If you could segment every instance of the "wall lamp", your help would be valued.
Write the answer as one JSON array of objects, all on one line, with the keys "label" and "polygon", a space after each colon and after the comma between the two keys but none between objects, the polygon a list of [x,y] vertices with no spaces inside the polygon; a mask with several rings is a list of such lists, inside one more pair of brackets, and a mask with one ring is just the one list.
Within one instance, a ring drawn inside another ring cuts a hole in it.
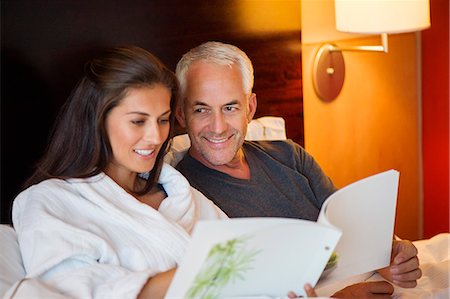
[{"label": "wall lamp", "polygon": [[429,0],[334,0],[335,7],[336,29],[343,32],[367,34],[381,34],[381,40],[380,45],[342,47],[329,43],[322,45],[317,52],[313,66],[313,81],[316,94],[324,101],[328,102],[334,100],[339,94],[342,88],[345,76],[345,66],[342,51],[363,51],[388,52],[388,34],[400,33],[418,31],[430,27]]}]

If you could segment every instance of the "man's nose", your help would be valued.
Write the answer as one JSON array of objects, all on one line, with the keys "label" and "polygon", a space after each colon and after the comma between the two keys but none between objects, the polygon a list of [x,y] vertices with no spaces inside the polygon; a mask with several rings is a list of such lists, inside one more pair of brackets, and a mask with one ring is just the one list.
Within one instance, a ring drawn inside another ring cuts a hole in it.
[{"label": "man's nose", "polygon": [[224,116],[222,113],[215,113],[212,118],[210,126],[212,131],[215,133],[219,134],[227,130],[228,125]]}]

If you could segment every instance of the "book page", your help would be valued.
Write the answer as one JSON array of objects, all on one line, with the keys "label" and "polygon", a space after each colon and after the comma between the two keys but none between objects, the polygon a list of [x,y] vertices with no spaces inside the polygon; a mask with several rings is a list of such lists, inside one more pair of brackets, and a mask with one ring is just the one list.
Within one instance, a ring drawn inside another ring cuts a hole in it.
[{"label": "book page", "polygon": [[313,222],[304,220],[281,218],[239,218],[227,220],[220,220],[200,221],[194,229],[191,245],[186,255],[178,269],[165,298],[213,298],[217,296],[221,298],[252,296],[285,297],[289,291],[293,291],[300,295],[304,294],[303,285],[308,282],[315,286],[341,234],[338,229]]},{"label": "book page", "polygon": [[320,281],[319,287],[356,275],[379,269],[389,265],[392,245],[398,189],[399,171],[390,170],[355,182],[337,191],[328,198],[323,205],[317,222],[327,225],[333,225],[342,230],[343,234],[336,247],[335,251],[338,256],[337,266],[325,279]]}]

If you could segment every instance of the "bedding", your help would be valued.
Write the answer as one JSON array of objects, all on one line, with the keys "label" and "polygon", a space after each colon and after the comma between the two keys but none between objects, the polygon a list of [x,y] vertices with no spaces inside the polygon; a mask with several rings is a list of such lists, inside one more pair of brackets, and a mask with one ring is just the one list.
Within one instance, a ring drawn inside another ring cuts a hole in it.
[{"label": "bedding", "polygon": [[17,239],[16,234],[13,228],[9,226],[5,225],[0,225],[0,242],[1,246],[0,261],[0,294],[4,294],[8,288],[23,277],[25,276],[25,271],[23,267],[22,260]]},{"label": "bedding", "polygon": [[[422,271],[422,276],[418,281],[417,287],[413,288],[402,288],[395,286],[394,289],[393,299],[446,299],[450,298],[450,279],[449,275],[450,269],[450,253],[449,249],[450,241],[450,233],[441,233],[429,239],[418,240],[413,242],[418,250],[418,256],[420,263],[420,267]],[[325,287],[316,291],[318,295],[331,294],[340,289],[352,284],[364,281],[379,281],[384,280],[380,274],[376,273],[367,278],[367,274],[352,277],[330,286]]]},{"label": "bedding", "polygon": [[[449,250],[450,238],[450,233],[442,233],[430,239],[422,240],[413,242],[419,251],[419,258],[423,275],[419,280],[417,288],[409,289],[404,289],[396,287],[393,298],[398,299],[446,299],[450,297],[449,275],[450,263],[450,254]],[[57,298],[66,299],[67,297],[60,294],[35,279],[23,279],[25,274],[14,230],[10,226],[4,225],[0,225],[0,242],[2,250],[0,256],[0,294],[4,299],[17,298]],[[372,281],[383,280],[377,273],[368,280]],[[358,281],[349,281],[341,282],[344,286]]]},{"label": "bedding", "polygon": [[[449,249],[450,239],[450,233],[442,233],[430,239],[413,242],[419,251],[419,258],[423,275],[414,289],[404,289],[396,287],[393,299],[408,299],[412,298],[425,299],[439,299],[449,298],[450,294],[449,278],[450,260],[450,253]],[[14,298],[54,298],[67,299],[67,297],[50,288],[36,279],[25,279],[25,272],[15,232],[13,228],[7,225],[0,225],[0,297],[7,299]],[[278,117],[264,117],[251,121],[246,137],[247,140],[279,140],[286,139],[284,120]],[[173,147],[166,157],[166,161],[176,165],[190,146],[187,135],[181,135],[174,138]],[[377,274],[368,279],[372,281],[382,280],[381,276]],[[358,281],[347,280],[341,283],[345,286]],[[261,299],[266,297],[258,297]]]}]

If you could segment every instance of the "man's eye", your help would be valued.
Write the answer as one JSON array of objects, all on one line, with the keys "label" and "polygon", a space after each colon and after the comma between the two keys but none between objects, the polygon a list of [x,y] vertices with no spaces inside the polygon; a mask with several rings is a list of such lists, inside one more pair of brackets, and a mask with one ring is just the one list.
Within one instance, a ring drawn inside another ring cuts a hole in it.
[{"label": "man's eye", "polygon": [[237,107],[231,106],[227,106],[223,109],[225,109],[225,111],[230,112],[237,110]]},{"label": "man's eye", "polygon": [[194,108],[194,113],[205,113],[207,111],[206,108],[196,108],[195,110]]}]

